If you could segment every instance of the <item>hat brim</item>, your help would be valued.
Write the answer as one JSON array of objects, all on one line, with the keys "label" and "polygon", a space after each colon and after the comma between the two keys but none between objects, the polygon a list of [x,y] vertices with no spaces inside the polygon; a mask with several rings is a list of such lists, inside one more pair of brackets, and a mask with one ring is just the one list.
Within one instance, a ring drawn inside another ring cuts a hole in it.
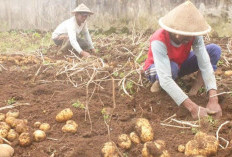
[{"label": "hat brim", "polygon": [[86,13],[90,15],[91,15],[95,14],[93,12],[85,11],[73,11],[70,13]]},{"label": "hat brim", "polygon": [[208,29],[200,32],[188,32],[184,31],[176,30],[165,25],[162,21],[163,17],[159,19],[159,25],[164,29],[169,32],[176,34],[187,36],[199,36],[204,35],[210,32],[211,30],[211,26],[208,25]]}]

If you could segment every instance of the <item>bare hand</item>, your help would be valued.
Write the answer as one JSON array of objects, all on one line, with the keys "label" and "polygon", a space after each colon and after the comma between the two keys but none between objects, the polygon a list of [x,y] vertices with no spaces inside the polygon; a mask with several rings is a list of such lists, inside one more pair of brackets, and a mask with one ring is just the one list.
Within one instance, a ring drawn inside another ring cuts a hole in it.
[{"label": "bare hand", "polygon": [[206,107],[208,109],[208,113],[211,114],[217,115],[216,116],[216,118],[218,118],[222,116],[222,111],[221,107],[218,102],[218,97],[214,95],[218,94],[217,93],[217,91],[215,90],[210,90],[209,93],[209,101]]},{"label": "bare hand", "polygon": [[84,51],[83,51],[80,53],[82,57],[89,57],[90,55],[88,52]]},{"label": "bare hand", "polygon": [[222,116],[222,110],[220,105],[216,102],[208,102],[207,106],[205,107],[208,109],[208,113],[211,114],[217,115],[216,116],[216,118],[218,118]]},{"label": "bare hand", "polygon": [[186,99],[183,103],[184,106],[190,111],[191,115],[194,119],[202,118],[203,117],[208,116],[208,109],[207,109],[203,107],[199,106],[192,101],[188,98],[189,99]]}]

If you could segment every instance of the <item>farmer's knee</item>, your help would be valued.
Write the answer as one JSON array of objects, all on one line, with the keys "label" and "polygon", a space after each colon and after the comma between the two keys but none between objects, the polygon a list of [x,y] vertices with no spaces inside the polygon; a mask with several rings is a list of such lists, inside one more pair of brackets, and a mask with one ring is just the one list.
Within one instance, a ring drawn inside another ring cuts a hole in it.
[{"label": "farmer's knee", "polygon": [[[220,59],[221,53],[221,47],[215,44],[210,44],[208,45],[207,46],[207,50],[209,54],[211,61],[211,62],[216,62]],[[213,63],[215,64],[217,63]]]}]

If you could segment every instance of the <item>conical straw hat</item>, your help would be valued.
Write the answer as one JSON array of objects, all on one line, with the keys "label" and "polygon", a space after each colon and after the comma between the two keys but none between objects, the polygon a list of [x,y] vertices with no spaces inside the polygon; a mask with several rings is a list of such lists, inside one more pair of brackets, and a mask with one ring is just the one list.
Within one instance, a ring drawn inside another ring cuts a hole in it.
[{"label": "conical straw hat", "polygon": [[72,13],[81,12],[92,14],[94,14],[87,6],[82,3],[76,7],[72,12]]},{"label": "conical straw hat", "polygon": [[197,36],[206,34],[211,31],[211,28],[205,20],[203,16],[193,4],[188,0],[175,8],[168,13],[168,14],[163,17],[159,19],[159,23],[161,27],[169,32],[171,32],[177,34],[189,36]]}]

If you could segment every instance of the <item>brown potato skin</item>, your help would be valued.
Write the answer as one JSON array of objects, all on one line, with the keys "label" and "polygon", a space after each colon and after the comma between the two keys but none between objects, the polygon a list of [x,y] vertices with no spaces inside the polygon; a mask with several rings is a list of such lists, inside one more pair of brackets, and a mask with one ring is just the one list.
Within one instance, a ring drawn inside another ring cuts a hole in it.
[{"label": "brown potato skin", "polygon": [[69,108],[67,108],[63,110],[57,114],[56,119],[57,122],[64,122],[71,119],[73,117],[73,113],[71,109]]},{"label": "brown potato skin", "polygon": [[44,131],[40,130],[36,130],[33,134],[34,139],[36,142],[40,142],[46,139],[46,133]]},{"label": "brown potato skin", "polygon": [[19,145],[23,147],[29,146],[31,143],[31,137],[29,133],[28,132],[24,132],[21,134],[20,135],[18,139],[19,141]]}]

